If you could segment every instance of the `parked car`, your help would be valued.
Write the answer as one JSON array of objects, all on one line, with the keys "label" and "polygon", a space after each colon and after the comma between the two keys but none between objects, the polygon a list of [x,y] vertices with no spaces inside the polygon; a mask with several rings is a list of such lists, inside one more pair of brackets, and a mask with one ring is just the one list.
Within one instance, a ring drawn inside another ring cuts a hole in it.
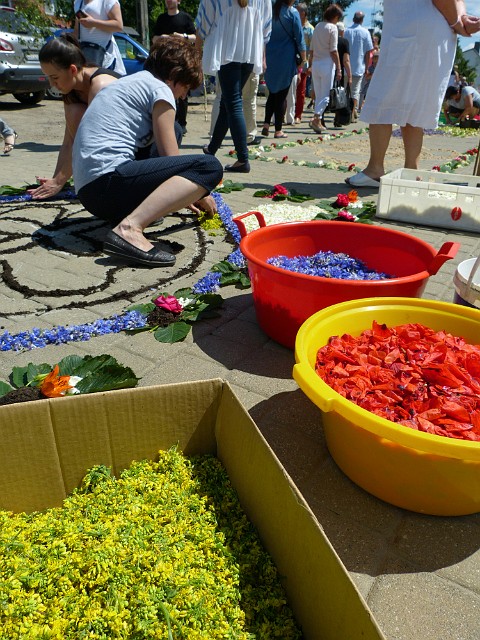
[{"label": "parked car", "polygon": [[[113,34],[118,47],[128,76],[139,71],[143,70],[144,63],[148,56],[148,52],[143,45],[134,39],[133,35],[139,35],[133,28],[125,27],[123,32],[117,32]],[[60,99],[62,94],[54,87],[47,87],[47,96],[52,99]],[[55,31],[54,36],[58,36],[64,33],[72,32],[72,29],[62,29]]]},{"label": "parked car", "polygon": [[36,104],[42,100],[49,85],[47,78],[41,69],[38,58],[38,53],[43,43],[43,38],[38,30],[27,22],[24,17],[16,13],[13,9],[6,7],[0,7],[0,94],[12,94],[20,102],[24,104]]}]

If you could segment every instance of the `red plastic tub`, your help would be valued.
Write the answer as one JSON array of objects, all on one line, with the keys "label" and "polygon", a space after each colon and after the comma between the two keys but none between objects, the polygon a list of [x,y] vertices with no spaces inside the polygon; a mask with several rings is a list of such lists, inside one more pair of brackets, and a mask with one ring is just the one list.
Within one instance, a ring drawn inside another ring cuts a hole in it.
[{"label": "red plastic tub", "polygon": [[[357,224],[340,221],[318,221],[296,222],[266,226],[262,213],[250,212],[234,218],[241,235],[240,249],[247,260],[257,318],[260,325],[267,335],[284,346],[293,349],[297,331],[303,322],[317,311],[331,305],[350,300],[371,297],[420,297],[430,275],[435,275],[445,261],[455,257],[460,244],[451,242],[445,243],[438,252],[428,243],[402,232],[375,225]],[[306,275],[290,272],[268,264],[265,260],[278,254],[293,257],[300,255],[312,255],[319,251],[343,252],[362,260],[372,269],[394,275],[392,279],[380,281],[352,281]],[[250,215],[256,215],[260,228],[248,234],[242,219]]]}]

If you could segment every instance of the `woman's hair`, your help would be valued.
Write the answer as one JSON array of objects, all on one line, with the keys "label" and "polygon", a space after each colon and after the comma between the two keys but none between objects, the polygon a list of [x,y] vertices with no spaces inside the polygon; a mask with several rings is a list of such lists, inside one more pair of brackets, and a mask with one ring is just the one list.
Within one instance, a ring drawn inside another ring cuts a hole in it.
[{"label": "woman's hair", "polygon": [[174,84],[178,82],[182,84],[187,85],[192,89],[197,88],[203,80],[202,65],[201,59],[196,47],[189,42],[171,37],[173,38],[161,38],[153,45],[149,55],[144,65],[144,69],[152,73],[154,76],[163,81],[171,80]]},{"label": "woman's hair", "polygon": [[343,11],[339,5],[335,4],[332,4],[327,7],[323,14],[323,17],[324,21],[331,21],[337,17],[340,19],[343,17]]},{"label": "woman's hair", "polygon": [[237,0],[238,4],[241,8],[244,8],[248,6],[248,0]]},{"label": "woman's hair", "polygon": [[78,42],[74,36],[70,34],[64,34],[59,37],[52,38],[42,47],[39,53],[39,59],[40,63],[46,63],[53,64],[59,68],[64,69],[68,69],[73,63],[79,70],[88,65],[85,58],[80,48]]},{"label": "woman's hair", "polygon": [[284,5],[288,6],[292,5],[294,0],[275,0],[272,11],[273,15],[273,18],[277,20],[280,18],[280,13],[282,5]]}]

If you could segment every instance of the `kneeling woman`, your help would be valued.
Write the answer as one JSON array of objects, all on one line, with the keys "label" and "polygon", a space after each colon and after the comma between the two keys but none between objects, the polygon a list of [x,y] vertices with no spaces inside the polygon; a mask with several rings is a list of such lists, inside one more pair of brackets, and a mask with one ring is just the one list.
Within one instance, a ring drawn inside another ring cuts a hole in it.
[{"label": "kneeling woman", "polygon": [[[145,70],[119,80],[102,90],[92,102],[82,119],[76,135],[73,151],[73,172],[76,191],[81,202],[90,213],[115,225],[107,234],[104,243],[104,252],[128,261],[149,266],[169,266],[175,264],[174,256],[149,242],[142,232],[151,224],[168,214],[193,203],[197,207],[211,212],[216,210],[213,198],[207,196],[221,180],[223,173],[221,163],[212,155],[180,155],[175,134],[175,100],[186,96],[190,88],[197,88],[202,80],[201,61],[195,49],[189,43],[166,37],[155,45],[145,64]],[[134,159],[137,151],[150,145],[154,141],[159,156],[141,160]]]}]

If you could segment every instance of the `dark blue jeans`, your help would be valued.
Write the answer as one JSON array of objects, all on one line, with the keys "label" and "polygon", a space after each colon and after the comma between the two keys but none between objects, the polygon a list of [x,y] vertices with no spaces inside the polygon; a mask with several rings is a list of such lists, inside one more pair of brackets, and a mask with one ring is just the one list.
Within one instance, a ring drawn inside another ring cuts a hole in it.
[{"label": "dark blue jeans", "polygon": [[208,149],[214,154],[219,149],[229,129],[231,134],[239,162],[244,163],[248,160],[248,150],[246,140],[246,126],[243,112],[242,91],[245,84],[253,69],[253,64],[232,62],[222,66],[218,72],[218,77],[222,92],[219,113]]}]

